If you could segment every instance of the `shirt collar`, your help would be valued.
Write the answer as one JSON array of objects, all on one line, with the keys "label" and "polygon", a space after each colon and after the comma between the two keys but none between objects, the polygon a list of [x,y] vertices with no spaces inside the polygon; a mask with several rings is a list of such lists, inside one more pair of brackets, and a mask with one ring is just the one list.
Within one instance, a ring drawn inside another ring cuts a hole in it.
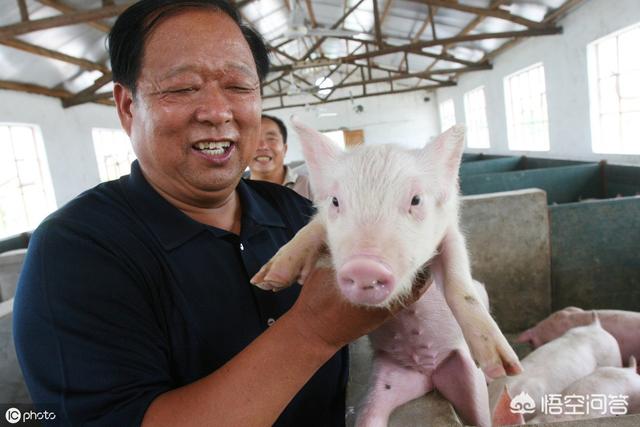
[{"label": "shirt collar", "polygon": [[[166,250],[172,250],[185,243],[200,233],[206,231],[212,232],[217,238],[230,233],[230,232],[195,221],[162,197],[148,182],[142,173],[137,160],[132,163],[130,175],[122,177],[121,181],[124,185],[129,201],[151,231],[155,235]],[[236,188],[239,195],[242,208],[242,220],[243,228],[247,223],[247,219],[258,225],[266,226],[285,227],[283,222],[278,213],[271,205],[242,179]]]},{"label": "shirt collar", "polygon": [[296,182],[298,178],[298,174],[291,168],[290,167],[285,165],[284,167],[285,169],[285,174],[283,184],[285,186],[290,186],[295,185]]}]

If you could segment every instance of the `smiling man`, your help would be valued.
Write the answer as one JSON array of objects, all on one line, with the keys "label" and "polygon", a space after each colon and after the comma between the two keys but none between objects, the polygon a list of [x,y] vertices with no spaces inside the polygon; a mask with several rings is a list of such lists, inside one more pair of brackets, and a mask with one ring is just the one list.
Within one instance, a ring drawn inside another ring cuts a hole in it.
[{"label": "smiling man", "polygon": [[313,212],[310,202],[287,189],[273,183],[240,179],[253,156],[260,137],[261,104],[260,85],[268,71],[267,51],[259,35],[241,24],[237,12],[224,0],[140,0],[122,13],[108,37],[117,113],[138,157],[129,175],[88,190],[44,220],[33,235],[14,301],[14,335],[18,358],[35,406],[56,412],[55,425],[130,426],[343,426],[347,367],[346,344],[377,327],[393,314],[389,310],[361,308],[344,303],[336,290],[332,272],[318,269],[300,286],[276,293],[254,288],[248,280],[308,221]]},{"label": "smiling man", "polygon": [[268,181],[276,184],[283,185],[294,190],[299,194],[309,199],[311,198],[310,184],[308,176],[296,173],[293,169],[283,163],[287,150],[287,129],[284,123],[278,118],[270,115],[262,114],[261,125],[261,137],[256,152],[249,165],[250,171],[250,179]]}]

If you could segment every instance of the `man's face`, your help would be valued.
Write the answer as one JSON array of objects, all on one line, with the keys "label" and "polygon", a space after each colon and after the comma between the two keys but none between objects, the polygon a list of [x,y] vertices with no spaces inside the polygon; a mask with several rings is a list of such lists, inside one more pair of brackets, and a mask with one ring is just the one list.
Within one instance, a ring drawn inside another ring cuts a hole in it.
[{"label": "man's face", "polygon": [[153,186],[186,203],[205,206],[217,195],[230,194],[254,154],[259,137],[261,104],[259,80],[251,51],[238,26],[226,15],[220,12],[203,9],[188,9],[157,24],[148,37],[145,45],[136,95],[130,107],[130,117],[123,118],[123,125],[130,135],[143,172]]},{"label": "man's face", "polygon": [[264,174],[276,172],[283,168],[287,145],[283,142],[283,137],[278,126],[273,120],[266,118],[262,118],[261,123],[261,134],[260,141],[253,157],[249,165],[250,168],[253,173],[260,173]]}]

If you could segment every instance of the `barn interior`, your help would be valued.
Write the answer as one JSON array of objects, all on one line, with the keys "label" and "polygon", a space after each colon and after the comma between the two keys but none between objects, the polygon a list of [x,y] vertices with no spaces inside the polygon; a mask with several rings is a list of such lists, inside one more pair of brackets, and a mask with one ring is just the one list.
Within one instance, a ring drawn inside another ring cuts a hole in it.
[{"label": "barn interior", "polygon": [[[509,340],[564,307],[640,311],[640,7],[638,0],[281,0],[231,0],[244,20],[263,36],[270,53],[270,71],[261,87],[262,111],[288,122],[292,114],[346,148],[392,143],[418,149],[455,124],[466,124],[467,138],[459,174],[462,198],[461,225],[466,234],[474,278],[486,285],[493,316]],[[12,341],[12,303],[31,233],[45,217],[90,188],[129,173],[135,155],[116,113],[106,37],[117,16],[135,2],[122,0],[3,0],[0,5],[0,404],[31,404]],[[463,425],[447,402],[435,393],[397,409],[390,421],[391,426]],[[347,421],[353,424],[354,410],[366,387],[371,351],[365,338],[354,344]],[[305,174],[305,165],[298,135],[290,131],[285,162]],[[634,426],[640,424],[640,414],[554,425]],[[531,350],[527,346],[512,343],[522,358]]]}]

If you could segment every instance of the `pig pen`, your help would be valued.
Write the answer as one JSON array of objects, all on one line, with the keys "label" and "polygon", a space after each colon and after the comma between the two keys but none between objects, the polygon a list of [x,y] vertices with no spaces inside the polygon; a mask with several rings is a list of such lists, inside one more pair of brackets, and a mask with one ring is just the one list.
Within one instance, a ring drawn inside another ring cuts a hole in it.
[{"label": "pig pen", "polygon": [[13,297],[15,293],[18,278],[27,249],[16,249],[0,253],[0,404],[11,403],[30,403],[31,401],[19,367],[13,341],[12,326]]},{"label": "pig pen", "polygon": [[588,164],[584,162],[552,159],[531,158],[526,156],[482,156],[484,157],[471,158],[461,164],[459,175],[463,181],[465,176],[483,174],[505,172],[512,172],[544,168]]},{"label": "pig pen", "polygon": [[520,163],[526,169],[488,172],[486,168],[476,175],[470,170],[465,174],[461,172],[461,190],[464,195],[483,194],[527,188],[538,188],[546,191],[549,216],[551,274],[552,312],[572,304],[585,309],[610,308],[636,311],[640,310],[640,253],[638,249],[640,240],[640,168],[599,163],[570,162],[563,166],[558,160],[521,158]]},{"label": "pig pen", "polygon": [[[569,162],[541,159],[526,159],[528,165],[523,167],[522,158],[469,159],[464,165],[480,164],[461,173],[462,204],[461,221],[467,236],[474,278],[485,283],[490,299],[492,314],[520,357],[530,352],[528,345],[512,344],[515,337],[556,310],[572,305],[587,309],[607,308],[640,311],[640,196],[640,168],[591,163]],[[463,425],[449,404],[435,392],[398,408],[392,415],[389,426],[459,426]],[[363,338],[351,346],[352,356],[348,395],[347,426],[353,426],[358,405],[366,390],[370,368],[371,352],[367,339]],[[558,426],[640,426],[640,414],[548,424]]]}]

